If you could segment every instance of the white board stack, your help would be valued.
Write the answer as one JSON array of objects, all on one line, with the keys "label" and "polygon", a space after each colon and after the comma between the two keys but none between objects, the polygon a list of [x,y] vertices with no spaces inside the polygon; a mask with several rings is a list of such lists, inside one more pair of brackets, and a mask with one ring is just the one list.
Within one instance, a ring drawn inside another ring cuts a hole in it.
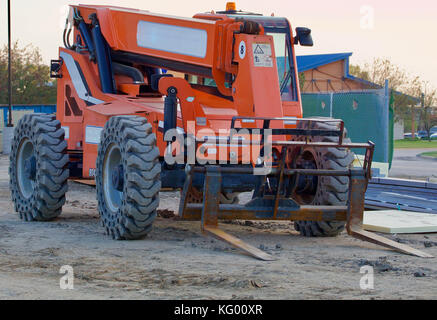
[{"label": "white board stack", "polygon": [[366,211],[364,215],[364,230],[386,233],[397,234],[407,233],[405,234],[422,233],[437,233],[437,215],[433,214],[394,210],[390,210],[386,211]]}]

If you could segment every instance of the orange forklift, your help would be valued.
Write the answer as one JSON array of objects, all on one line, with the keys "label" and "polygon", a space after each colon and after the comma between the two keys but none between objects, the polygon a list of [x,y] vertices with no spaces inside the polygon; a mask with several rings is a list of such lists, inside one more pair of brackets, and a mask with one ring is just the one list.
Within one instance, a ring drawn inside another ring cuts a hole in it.
[{"label": "orange forklift", "polygon": [[[342,120],[322,118],[303,119],[295,52],[295,45],[312,46],[311,30],[303,28],[292,29],[288,19],[238,11],[231,2],[225,11],[198,14],[191,18],[176,17],[127,8],[95,5],[72,5],[64,33],[64,47],[59,48],[59,58],[51,62],[51,76],[58,79],[57,115],[34,114],[24,116],[16,127],[10,159],[10,186],[16,211],[24,221],[49,221],[59,216],[65,203],[68,179],[95,179],[99,211],[105,232],[116,240],[130,240],[143,238],[150,232],[159,207],[159,193],[162,188],[181,189],[179,216],[184,220],[200,220],[202,231],[227,242],[262,260],[272,260],[270,255],[220,230],[218,220],[290,220],[303,236],[336,236],[346,228],[349,235],[409,254],[426,257],[430,255],[363,230],[364,197],[371,174],[374,143],[350,143]],[[359,168],[352,167],[354,147],[366,150],[363,166]],[[253,199],[244,205],[238,204],[238,193],[253,192]]]}]

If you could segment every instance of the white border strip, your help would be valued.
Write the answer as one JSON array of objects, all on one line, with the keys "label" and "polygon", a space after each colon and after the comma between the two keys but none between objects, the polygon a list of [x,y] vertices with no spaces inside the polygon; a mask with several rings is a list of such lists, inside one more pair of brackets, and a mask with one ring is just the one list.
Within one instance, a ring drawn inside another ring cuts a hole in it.
[{"label": "white border strip", "polygon": [[207,50],[207,38],[208,36],[206,30],[164,24],[145,21],[139,21],[137,29],[137,45],[140,47],[163,51],[173,53],[191,56],[201,58],[205,58]]},{"label": "white border strip", "polygon": [[66,53],[66,52],[61,51],[60,56],[65,64],[69,73],[74,87],[80,99],[81,99],[90,103],[96,104],[100,104],[104,102],[104,101],[95,98],[89,95],[89,93],[85,86],[81,75],[75,61],[71,55]]},{"label": "white border strip", "polygon": [[87,126],[85,130],[85,142],[88,144],[99,144],[101,140],[101,132],[103,131],[103,127],[89,126]]},{"label": "white border strip", "polygon": [[70,128],[68,126],[64,126],[60,128],[64,129],[65,133],[65,135],[64,139],[67,140],[69,139]]}]

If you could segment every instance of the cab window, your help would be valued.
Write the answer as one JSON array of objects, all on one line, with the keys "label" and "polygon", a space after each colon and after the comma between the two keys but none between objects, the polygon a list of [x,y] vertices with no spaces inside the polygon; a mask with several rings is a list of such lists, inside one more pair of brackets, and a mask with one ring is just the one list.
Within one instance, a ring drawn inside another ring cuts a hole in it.
[{"label": "cab window", "polygon": [[280,84],[281,96],[282,100],[287,101],[297,101],[297,93],[296,86],[295,71],[293,65],[293,57],[290,53],[291,48],[288,33],[282,32],[269,32],[266,34],[273,37],[274,41],[275,51],[277,63],[279,83]]}]

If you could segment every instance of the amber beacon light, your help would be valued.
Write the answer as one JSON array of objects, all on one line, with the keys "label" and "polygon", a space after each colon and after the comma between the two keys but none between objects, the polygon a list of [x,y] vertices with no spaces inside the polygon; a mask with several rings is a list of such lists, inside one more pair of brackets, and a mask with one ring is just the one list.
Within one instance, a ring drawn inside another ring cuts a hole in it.
[{"label": "amber beacon light", "polygon": [[234,2],[228,2],[226,5],[226,11],[236,11],[236,3]]}]

